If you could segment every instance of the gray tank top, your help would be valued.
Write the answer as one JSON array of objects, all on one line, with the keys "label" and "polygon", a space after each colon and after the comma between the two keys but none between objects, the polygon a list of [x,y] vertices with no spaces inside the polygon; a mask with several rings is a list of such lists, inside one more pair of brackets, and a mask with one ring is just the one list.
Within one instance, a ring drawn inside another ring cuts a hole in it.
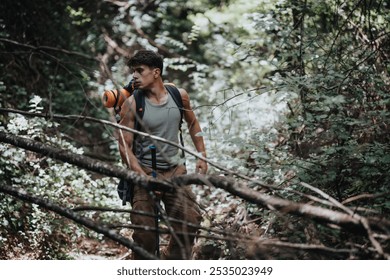
[{"label": "gray tank top", "polygon": [[[168,140],[175,143],[178,143],[178,135],[181,116],[180,110],[169,93],[168,94],[168,100],[163,104],[153,104],[145,97],[145,105],[143,118],[142,120],[145,126],[142,131]],[[178,148],[168,144],[156,141],[152,142],[150,138],[141,136],[138,135],[136,139],[136,155],[141,164],[152,168],[152,165],[150,148],[151,144],[156,146],[156,152],[157,168],[162,169],[168,169],[178,164],[180,160],[180,157],[178,152]]]}]

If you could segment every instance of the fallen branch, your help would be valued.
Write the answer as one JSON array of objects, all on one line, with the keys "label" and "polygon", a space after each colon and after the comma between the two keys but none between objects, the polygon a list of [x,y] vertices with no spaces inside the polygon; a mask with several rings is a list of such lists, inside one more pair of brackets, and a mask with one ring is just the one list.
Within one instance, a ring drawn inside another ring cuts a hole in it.
[{"label": "fallen branch", "polygon": [[323,245],[309,244],[302,244],[286,242],[281,241],[277,240],[258,240],[254,245],[253,253],[256,254],[256,251],[262,251],[267,250],[266,248],[272,249],[276,247],[280,247],[286,249],[290,249],[308,251],[316,251],[320,253],[325,253],[338,254],[349,255],[354,253],[358,253],[356,249],[349,249],[345,248],[343,249],[339,249],[328,247]]},{"label": "fallen branch", "polygon": [[[171,181],[161,181],[139,175],[124,168],[117,167],[97,160],[93,160],[84,156],[76,154],[22,137],[0,132],[0,141],[14,145],[29,150],[40,153],[58,160],[70,163],[85,169],[109,176],[121,178],[132,182],[142,187],[148,188],[152,185],[157,186],[162,190],[170,190],[174,186],[188,185],[192,184],[199,185],[211,185],[215,187],[220,188],[251,203],[261,205],[270,209],[303,217],[312,219],[327,224],[336,224],[346,229],[369,236],[373,233],[367,233],[367,224],[361,222],[360,217],[320,207],[299,203],[276,197],[256,191],[230,177],[211,175],[202,175],[198,174],[178,176],[171,179]],[[377,230],[386,234],[390,231],[390,221],[383,219],[371,218],[367,218],[367,222],[372,230]]]},{"label": "fallen branch", "polygon": [[44,155],[54,159],[60,160],[91,171],[101,174],[126,180],[134,184],[147,189],[156,188],[162,191],[173,191],[173,186],[165,182],[144,176],[139,175],[139,174],[124,168],[103,162],[104,161],[95,160],[85,156],[73,153],[69,151],[36,141],[18,136],[17,136],[0,131],[0,141]]},{"label": "fallen branch", "polygon": [[17,190],[11,187],[5,186],[0,185],[0,191],[13,196],[24,201],[39,205],[41,207],[47,209],[56,213],[73,221],[107,237],[132,250],[147,259],[156,259],[156,257],[145,250],[132,241],[128,239],[117,233],[113,230],[104,226],[99,225],[90,219],[81,216],[75,213],[68,208],[64,208],[50,201],[41,198],[35,197],[30,195],[26,192],[22,190]]},{"label": "fallen branch", "polygon": [[[212,175],[204,177],[198,174],[175,177],[172,179],[172,183],[181,185],[200,184],[206,179],[214,186],[225,190],[232,194],[237,196],[249,202],[260,205],[272,210],[277,210],[281,212],[309,218],[322,223],[326,223],[336,224],[342,227],[359,233],[368,234],[366,230],[366,225],[361,222],[360,216],[356,215],[352,215],[308,204],[298,203],[288,200],[280,198],[256,191],[237,181],[232,178]],[[379,220],[376,218],[367,218],[367,222],[371,228],[387,234],[390,232],[390,221],[383,219]]]},{"label": "fallen branch", "polygon": [[260,186],[270,189],[275,189],[275,186],[270,185],[242,174],[230,170],[216,163],[209,160],[198,153],[191,150],[179,144],[160,137],[155,136],[150,134],[126,127],[110,121],[98,119],[86,116],[78,115],[65,115],[53,114],[49,115],[40,113],[28,112],[20,110],[8,108],[0,108],[0,112],[4,112],[20,114],[25,116],[34,117],[39,117],[49,119],[69,120],[78,121],[87,121],[104,125],[107,125],[112,127],[130,132],[146,137],[148,137],[154,141],[165,143],[173,146],[185,151],[186,153],[191,155],[206,162],[210,165],[232,176],[235,176],[251,182]]}]

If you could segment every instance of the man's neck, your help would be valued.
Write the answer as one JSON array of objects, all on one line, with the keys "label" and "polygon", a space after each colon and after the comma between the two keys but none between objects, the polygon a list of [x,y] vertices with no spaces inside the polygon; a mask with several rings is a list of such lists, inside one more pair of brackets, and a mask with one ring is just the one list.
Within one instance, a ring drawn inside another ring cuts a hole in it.
[{"label": "man's neck", "polygon": [[167,93],[164,85],[162,81],[158,81],[152,85],[149,89],[145,91],[146,95],[146,98],[150,100],[152,102],[158,104],[164,103],[166,101],[167,97]]}]

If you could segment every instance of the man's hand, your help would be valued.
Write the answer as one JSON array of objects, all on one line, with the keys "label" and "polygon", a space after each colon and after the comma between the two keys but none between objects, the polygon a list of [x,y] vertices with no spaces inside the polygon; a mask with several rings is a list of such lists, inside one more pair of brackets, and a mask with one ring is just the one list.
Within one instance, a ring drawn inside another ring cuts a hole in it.
[{"label": "man's hand", "polygon": [[202,174],[206,174],[208,169],[208,167],[207,162],[200,159],[198,159],[196,163],[196,173]]}]

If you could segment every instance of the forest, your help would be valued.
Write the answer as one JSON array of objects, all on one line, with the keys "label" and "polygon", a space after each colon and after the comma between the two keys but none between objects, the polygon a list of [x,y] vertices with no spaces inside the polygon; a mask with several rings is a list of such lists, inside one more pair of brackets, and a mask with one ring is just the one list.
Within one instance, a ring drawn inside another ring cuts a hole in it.
[{"label": "forest", "polygon": [[[105,90],[120,89],[130,81],[132,73],[126,62],[140,49],[154,50],[164,57],[164,80],[187,90],[191,98],[192,108],[200,123],[207,150],[208,173],[204,175],[195,174],[195,162],[200,156],[193,147],[187,127],[183,126],[184,145],[178,146],[185,151],[188,173],[168,181],[154,180],[154,184],[164,188],[180,185],[191,186],[201,210],[202,220],[198,228],[192,256],[193,260],[389,260],[390,253],[390,1],[386,0],[191,0],[158,0],[42,1],[1,0],[0,8],[0,260],[130,259],[133,251],[144,254],[144,250],[132,240],[133,225],[129,219],[134,213],[129,204],[123,206],[117,192],[118,180],[125,179],[139,186],[147,187],[151,179],[128,170],[122,163],[115,134],[124,128],[116,122],[114,109],[103,106],[102,98]],[[158,229],[143,229],[160,232],[160,247],[166,246],[167,235],[172,234],[168,219],[162,217]]]}]

